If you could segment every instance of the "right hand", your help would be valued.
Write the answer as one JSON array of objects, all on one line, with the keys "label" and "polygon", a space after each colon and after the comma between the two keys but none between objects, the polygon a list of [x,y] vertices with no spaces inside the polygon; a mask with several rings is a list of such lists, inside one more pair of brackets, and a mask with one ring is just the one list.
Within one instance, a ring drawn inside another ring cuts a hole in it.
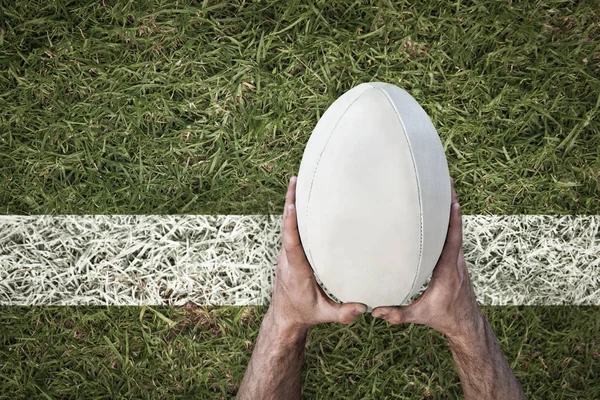
[{"label": "right hand", "polygon": [[460,207],[452,179],[452,199],[449,226],[445,244],[428,286],[422,295],[415,301],[407,306],[401,307],[377,307],[372,312],[373,317],[381,318],[393,324],[397,324],[406,322],[425,325],[437,330],[448,336],[458,335],[462,333],[467,333],[478,326],[483,316],[477,303],[474,291],[469,276],[462,247],[462,221],[460,213]]}]

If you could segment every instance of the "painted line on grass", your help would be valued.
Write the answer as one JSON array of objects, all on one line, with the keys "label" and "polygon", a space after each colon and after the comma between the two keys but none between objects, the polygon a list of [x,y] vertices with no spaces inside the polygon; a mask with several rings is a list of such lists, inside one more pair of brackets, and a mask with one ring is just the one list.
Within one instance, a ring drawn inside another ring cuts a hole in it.
[{"label": "painted line on grass", "polygon": [[[269,302],[280,240],[281,217],[256,215],[75,215],[45,216],[0,216],[0,305],[182,305],[189,301],[204,305],[263,305]],[[600,305],[600,216],[554,216],[534,215],[498,216],[464,215],[463,219],[464,249],[471,277],[480,305]]]}]

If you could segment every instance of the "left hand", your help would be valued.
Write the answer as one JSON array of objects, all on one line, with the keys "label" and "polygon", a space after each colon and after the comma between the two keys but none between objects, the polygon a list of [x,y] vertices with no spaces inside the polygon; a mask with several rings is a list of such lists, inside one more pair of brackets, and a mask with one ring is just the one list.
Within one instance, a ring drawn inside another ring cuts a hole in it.
[{"label": "left hand", "polygon": [[276,271],[276,277],[269,312],[273,313],[274,320],[291,327],[306,329],[316,324],[330,322],[350,323],[359,315],[367,311],[367,306],[359,303],[352,303],[340,304],[330,299],[316,281],[313,271],[307,259],[300,240],[297,222],[295,203],[296,178],[294,175],[290,180],[286,196],[283,218],[282,239],[282,248],[279,255]]}]

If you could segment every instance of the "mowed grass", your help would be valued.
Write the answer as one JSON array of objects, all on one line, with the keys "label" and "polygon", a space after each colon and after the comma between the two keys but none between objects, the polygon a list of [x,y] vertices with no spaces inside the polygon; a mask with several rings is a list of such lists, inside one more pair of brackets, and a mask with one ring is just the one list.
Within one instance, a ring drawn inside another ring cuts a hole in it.
[{"label": "mowed grass", "polygon": [[[60,399],[75,398],[98,399],[134,398],[155,399],[178,398],[201,399],[224,399],[233,397],[245,371],[265,308],[261,307],[197,307],[190,304],[182,308],[98,307],[17,307],[1,309],[0,376],[1,399]],[[303,374],[304,398],[327,399],[433,399],[462,398],[462,393],[446,340],[434,330],[418,325],[392,325],[364,314],[350,326],[338,324],[321,325],[311,329],[305,354],[306,364]],[[600,362],[600,321],[596,307],[485,307],[484,311],[499,338],[500,344],[524,389],[532,399],[600,399],[598,368]]]},{"label": "mowed grass", "polygon": [[69,214],[280,213],[287,179],[298,170],[304,146],[321,113],[343,92],[364,81],[385,81],[404,87],[423,105],[439,131],[465,213],[591,214],[600,210],[600,141],[598,116],[600,100],[600,21],[597,1],[534,1],[418,2],[355,2],[347,1],[291,2],[232,2],[207,0],[194,6],[188,2],[22,1],[3,3],[0,48],[0,210],[7,214]]},{"label": "mowed grass", "polygon": [[[0,3],[0,212],[4,214],[77,214],[280,213],[288,177],[297,172],[303,148],[319,116],[343,92],[364,81],[386,81],[407,89],[426,109],[439,131],[464,214],[597,214],[600,209],[600,140],[598,115],[600,103],[600,12],[595,1],[548,1],[528,2],[350,2],[202,2],[21,1]],[[4,307],[0,309],[0,398],[20,399],[41,398],[229,398],[234,394],[248,362],[265,308],[211,308]],[[448,346],[440,334],[420,326],[391,327],[366,315],[349,327],[325,325],[312,329],[303,373],[307,398],[458,398],[461,393]],[[600,307],[486,307],[486,313],[519,380],[533,399],[600,399],[599,357]]]}]

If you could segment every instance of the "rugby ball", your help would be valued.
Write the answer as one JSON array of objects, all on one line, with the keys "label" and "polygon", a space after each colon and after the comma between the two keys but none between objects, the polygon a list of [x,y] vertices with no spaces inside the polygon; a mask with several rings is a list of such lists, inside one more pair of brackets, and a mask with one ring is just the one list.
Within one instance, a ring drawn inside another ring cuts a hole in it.
[{"label": "rugby ball", "polygon": [[342,302],[359,302],[367,305],[370,310],[379,306],[400,305],[417,293],[430,276],[440,256],[448,229],[451,201],[451,184],[447,162],[441,141],[428,115],[411,95],[397,86],[380,82],[360,84],[343,94],[324,113],[316,125],[305,147],[296,183],[296,204],[299,233],[308,261],[325,291]]}]

